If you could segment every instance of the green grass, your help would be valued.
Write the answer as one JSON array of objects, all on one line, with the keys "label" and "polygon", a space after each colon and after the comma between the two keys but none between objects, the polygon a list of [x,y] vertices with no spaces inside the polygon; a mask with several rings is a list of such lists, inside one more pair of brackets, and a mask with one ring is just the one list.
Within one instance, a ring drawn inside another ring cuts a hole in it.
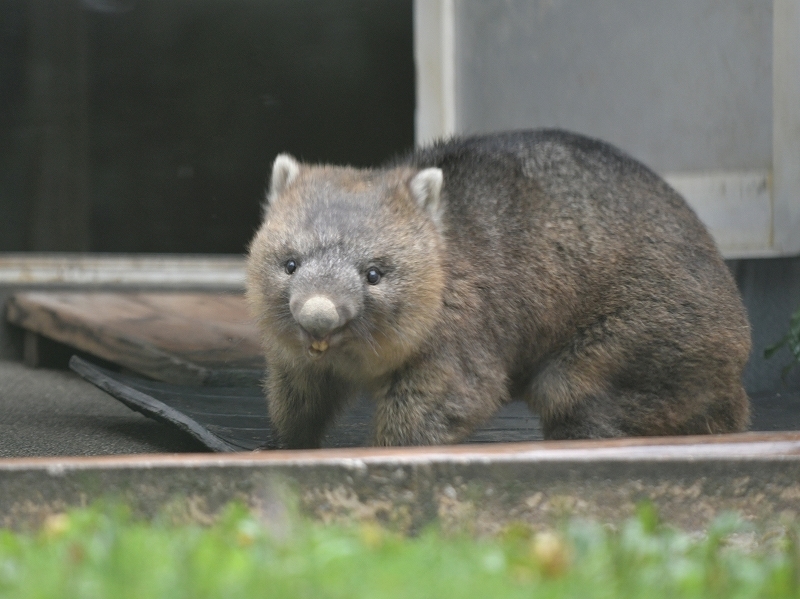
[{"label": "green grass", "polygon": [[22,534],[0,529],[0,597],[19,598],[75,597],[144,598],[266,597],[349,598],[430,598],[574,597],[578,598],[797,597],[800,565],[795,533],[790,530],[745,551],[727,541],[744,526],[731,516],[718,520],[704,536],[691,536],[659,525],[652,509],[644,506],[638,516],[614,530],[595,523],[571,520],[555,531],[535,533],[521,525],[512,526],[496,538],[484,539],[446,535],[431,529],[413,538],[399,536],[372,524],[336,527],[295,519],[286,526],[265,526],[242,506],[232,505],[212,526],[174,525],[165,521],[146,522],[132,518],[124,508],[99,506],[49,518],[40,531]]},{"label": "green grass", "polygon": [[785,379],[788,374],[795,368],[800,366],[800,306],[791,316],[788,331],[777,343],[765,349],[764,357],[768,359],[784,346],[788,348],[792,357],[789,363],[782,370],[782,377]]}]

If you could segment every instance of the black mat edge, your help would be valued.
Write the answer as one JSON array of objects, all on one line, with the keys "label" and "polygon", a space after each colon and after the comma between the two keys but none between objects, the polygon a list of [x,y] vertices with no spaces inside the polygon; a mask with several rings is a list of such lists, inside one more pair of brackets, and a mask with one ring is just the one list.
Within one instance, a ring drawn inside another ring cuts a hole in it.
[{"label": "black mat edge", "polygon": [[176,427],[192,436],[213,452],[229,452],[246,451],[225,441],[185,414],[137,390],[131,388],[107,376],[97,367],[77,356],[71,356],[69,363],[70,369],[89,382],[101,389],[133,410],[162,423]]}]

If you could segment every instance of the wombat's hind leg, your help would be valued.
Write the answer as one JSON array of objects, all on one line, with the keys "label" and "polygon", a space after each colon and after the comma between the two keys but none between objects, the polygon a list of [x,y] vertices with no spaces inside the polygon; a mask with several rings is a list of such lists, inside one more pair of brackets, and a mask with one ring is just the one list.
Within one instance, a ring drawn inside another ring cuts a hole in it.
[{"label": "wombat's hind leg", "polygon": [[[745,431],[749,423],[749,401],[742,385],[735,380],[725,388],[722,383],[713,389],[687,383],[671,388],[666,384],[657,390],[639,390],[628,388],[616,388],[599,377],[595,390],[588,378],[575,375],[576,371],[568,372],[551,367],[534,385],[529,403],[540,415],[545,439],[569,439],[629,436],[654,436],[714,434]],[[584,372],[593,372],[591,365],[586,365]]]},{"label": "wombat's hind leg", "polygon": [[622,428],[624,419],[619,406],[603,393],[599,395],[585,398],[579,403],[572,405],[568,411],[558,414],[552,414],[542,418],[542,426],[544,438],[548,440],[606,438],[626,436],[626,432]]},{"label": "wombat's hind leg", "polygon": [[681,434],[717,434],[742,432],[748,429],[750,425],[750,406],[749,399],[743,387],[737,382],[728,389],[723,388],[715,389],[715,393],[708,396],[695,398],[695,404],[702,404],[706,408],[689,417],[681,426],[677,432]]},{"label": "wombat's hind leg", "polygon": [[577,439],[619,437],[628,434],[625,425],[627,417],[616,395],[609,388],[610,372],[614,369],[612,353],[603,351],[596,344],[588,347],[570,348],[560,356],[550,361],[538,374],[531,383],[526,394],[526,400],[531,410],[539,414],[545,439]]}]

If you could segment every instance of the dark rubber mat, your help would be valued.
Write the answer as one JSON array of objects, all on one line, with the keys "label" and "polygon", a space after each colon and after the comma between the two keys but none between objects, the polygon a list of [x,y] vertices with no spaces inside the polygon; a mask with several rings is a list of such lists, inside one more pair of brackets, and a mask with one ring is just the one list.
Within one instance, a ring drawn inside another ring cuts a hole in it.
[{"label": "dark rubber mat", "polygon": [[[193,436],[212,451],[223,452],[273,448],[277,445],[270,424],[262,389],[257,386],[226,387],[222,386],[188,386],[159,382],[139,377],[121,374],[92,364],[74,355],[70,361],[70,368],[88,381],[105,391],[132,409],[157,420],[177,427]],[[487,424],[474,432],[467,441],[474,443],[529,441],[542,439],[538,418],[522,402],[515,402],[506,406]],[[331,427],[323,441],[323,447],[356,447],[368,444],[373,405],[364,398],[355,401]]]},{"label": "dark rubber mat", "polygon": [[[102,389],[132,409],[187,432],[213,451],[224,452],[274,448],[277,444],[270,424],[262,389],[253,385],[236,387],[214,386],[197,387],[165,383],[117,373],[92,364],[74,356],[69,366],[85,379]],[[510,442],[541,440],[542,434],[538,418],[520,401],[503,407],[491,421],[477,430],[467,439],[468,443]],[[751,431],[779,431],[800,430],[800,392],[786,392],[752,396],[753,418]],[[354,447],[367,445],[373,408],[370,402],[362,398],[354,402],[331,427],[323,441],[323,447]]]},{"label": "dark rubber mat", "polygon": [[272,445],[272,435],[263,394],[258,387],[193,387],[159,382],[139,377],[121,374],[92,364],[74,355],[70,361],[70,368],[85,379],[108,393],[132,409],[158,421],[177,427],[193,436],[211,450],[222,452],[249,450]]}]

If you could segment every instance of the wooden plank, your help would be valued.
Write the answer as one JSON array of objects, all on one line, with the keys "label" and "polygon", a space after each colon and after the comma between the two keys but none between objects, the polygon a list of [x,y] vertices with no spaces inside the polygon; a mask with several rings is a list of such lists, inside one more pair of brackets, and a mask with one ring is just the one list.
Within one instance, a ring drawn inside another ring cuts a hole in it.
[{"label": "wooden plank", "polygon": [[263,362],[255,327],[251,321],[242,295],[215,293],[60,293],[28,292],[12,295],[7,306],[7,319],[18,326],[105,359],[156,379],[178,384],[197,385],[207,383],[217,369],[262,370]]}]

